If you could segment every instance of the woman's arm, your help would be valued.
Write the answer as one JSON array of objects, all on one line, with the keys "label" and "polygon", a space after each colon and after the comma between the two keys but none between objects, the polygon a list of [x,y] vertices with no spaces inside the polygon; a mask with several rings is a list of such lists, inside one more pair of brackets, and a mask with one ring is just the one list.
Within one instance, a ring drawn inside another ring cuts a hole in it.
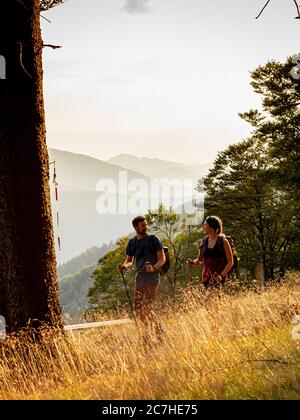
[{"label": "woman's arm", "polygon": [[200,247],[199,252],[197,258],[193,261],[194,265],[200,265],[203,259],[203,256],[201,254],[201,249]]},{"label": "woman's arm", "polygon": [[225,237],[223,240],[224,248],[226,256],[227,264],[223,271],[222,270],[221,276],[224,277],[226,276],[233,266],[234,264],[233,255],[231,247],[227,239]]},{"label": "woman's arm", "polygon": [[187,263],[191,268],[191,265],[199,265],[201,264],[203,260],[203,256],[201,256],[201,248],[199,251],[198,257],[194,260],[189,259],[187,262]]}]

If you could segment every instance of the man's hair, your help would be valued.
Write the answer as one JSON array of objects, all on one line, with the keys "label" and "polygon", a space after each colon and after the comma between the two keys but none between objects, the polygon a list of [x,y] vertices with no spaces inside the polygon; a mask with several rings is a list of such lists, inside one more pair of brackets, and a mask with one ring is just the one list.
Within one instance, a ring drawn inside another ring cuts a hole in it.
[{"label": "man's hair", "polygon": [[142,222],[146,220],[146,217],[144,216],[139,216],[135,217],[132,221],[132,224],[135,229],[141,221]]}]

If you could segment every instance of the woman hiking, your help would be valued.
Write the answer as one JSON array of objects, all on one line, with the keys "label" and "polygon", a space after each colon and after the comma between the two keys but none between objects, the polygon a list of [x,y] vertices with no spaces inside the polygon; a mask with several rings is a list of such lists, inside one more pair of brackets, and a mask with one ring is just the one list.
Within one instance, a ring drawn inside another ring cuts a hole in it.
[{"label": "woman hiking", "polygon": [[200,246],[198,257],[194,260],[188,260],[187,262],[189,269],[193,265],[200,265],[203,261],[202,280],[204,287],[224,285],[227,279],[228,274],[234,265],[233,253],[231,247],[222,230],[223,226],[222,220],[216,216],[208,216],[204,222],[204,234],[206,235],[203,239]]}]

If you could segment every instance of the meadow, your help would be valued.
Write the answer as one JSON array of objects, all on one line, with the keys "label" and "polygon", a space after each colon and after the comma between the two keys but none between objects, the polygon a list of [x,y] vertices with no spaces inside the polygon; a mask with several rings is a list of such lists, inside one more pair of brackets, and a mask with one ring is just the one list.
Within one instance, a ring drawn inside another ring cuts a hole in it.
[{"label": "meadow", "polygon": [[151,347],[146,350],[141,347],[139,336],[141,326],[133,324],[68,333],[66,339],[60,336],[51,338],[51,345],[31,343],[26,346],[26,351],[21,351],[14,338],[6,338],[6,344],[11,350],[2,353],[0,360],[1,399],[206,399],[300,399],[300,341],[295,333],[297,328],[291,324],[295,315],[300,315],[300,274],[295,273],[289,275],[284,281],[268,286],[263,293],[255,290],[232,293],[205,292],[197,287],[192,290],[182,292],[180,299],[165,305],[158,314],[165,331],[162,344],[153,339]]}]

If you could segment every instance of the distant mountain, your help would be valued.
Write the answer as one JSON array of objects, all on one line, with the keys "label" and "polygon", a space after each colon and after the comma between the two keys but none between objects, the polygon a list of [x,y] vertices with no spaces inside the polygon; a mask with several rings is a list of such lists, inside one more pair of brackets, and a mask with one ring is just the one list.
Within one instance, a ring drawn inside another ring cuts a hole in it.
[{"label": "distant mountain", "polygon": [[95,246],[88,249],[84,252],[68,261],[66,263],[62,264],[57,267],[57,272],[60,279],[67,275],[74,274],[82,270],[82,269],[95,263],[108,252],[114,248],[117,245],[111,241],[109,244],[104,244],[100,247]]},{"label": "distant mountain", "polygon": [[[119,177],[124,168],[84,155],[49,148],[49,161],[55,160],[58,186],[58,201],[61,246],[61,251],[58,250],[57,241],[56,210],[55,193],[51,182],[51,197],[57,260],[58,264],[62,264],[89,248],[95,246],[99,247],[104,243],[108,243],[115,240],[121,236],[127,235],[131,228],[131,222],[133,215],[126,211],[120,214],[118,205],[121,199]],[[108,214],[99,213],[96,206],[103,195],[102,191],[96,191],[97,182],[105,179],[109,180],[114,186],[109,195],[111,203],[117,208],[110,209]],[[151,179],[135,171],[126,170],[127,185],[134,180],[142,180],[146,186],[150,185]],[[53,165],[50,169],[50,182],[53,176]]]},{"label": "distant mountain", "polygon": [[[115,182],[118,187],[119,181],[119,172],[125,169],[115,164],[106,162],[86,155],[73,153],[68,151],[62,151],[57,149],[49,148],[49,157],[51,161],[55,160],[56,162],[57,178],[61,191],[69,191],[73,192],[90,191],[95,192],[98,181],[105,178],[109,179]],[[128,169],[127,176],[129,181],[140,177],[149,183],[149,178],[136,171]]]},{"label": "distant mountain", "polygon": [[74,321],[79,320],[84,310],[88,309],[92,307],[88,302],[87,296],[89,288],[93,286],[93,281],[92,274],[96,268],[96,264],[93,264],[84,268],[80,271],[72,275],[68,275],[63,278],[59,283],[60,287],[60,292],[63,314],[69,314]]},{"label": "distant mountain", "polygon": [[137,171],[151,178],[165,178],[170,180],[175,178],[182,179],[191,179],[194,181],[207,174],[212,165],[211,163],[203,164],[194,163],[190,165],[165,160],[157,158],[138,157],[127,154],[120,154],[106,161],[108,163],[120,166],[133,171]]},{"label": "distant mountain", "polygon": [[199,175],[192,171],[188,170],[184,168],[177,167],[173,166],[175,167],[171,167],[159,170],[151,170],[144,171],[144,175],[146,175],[151,178],[167,179],[167,180],[171,181],[177,179],[183,180],[185,179],[192,180],[195,184],[198,179],[199,179]]},{"label": "distant mountain", "polygon": [[[191,166],[159,159],[139,158],[128,155],[120,155],[108,161],[104,161],[80,154],[49,148],[49,157],[51,161],[55,160],[58,186],[58,197],[59,225],[61,245],[61,252],[57,248],[57,238],[58,232],[56,220],[56,204],[53,183],[51,182],[51,198],[55,238],[57,262],[60,266],[91,247],[101,247],[104,243],[108,243],[128,234],[132,228],[131,221],[138,214],[146,213],[150,209],[155,210],[161,202],[167,206],[177,207],[183,201],[189,200],[183,197],[182,191],[174,189],[169,181],[162,183],[167,189],[160,189],[158,193],[152,187],[152,179],[156,178],[169,180],[178,179],[191,179],[193,185],[199,177],[207,172],[207,165]],[[111,184],[110,190],[104,189],[97,191],[97,183],[106,181]],[[53,175],[53,166],[50,166],[50,182]]]}]

